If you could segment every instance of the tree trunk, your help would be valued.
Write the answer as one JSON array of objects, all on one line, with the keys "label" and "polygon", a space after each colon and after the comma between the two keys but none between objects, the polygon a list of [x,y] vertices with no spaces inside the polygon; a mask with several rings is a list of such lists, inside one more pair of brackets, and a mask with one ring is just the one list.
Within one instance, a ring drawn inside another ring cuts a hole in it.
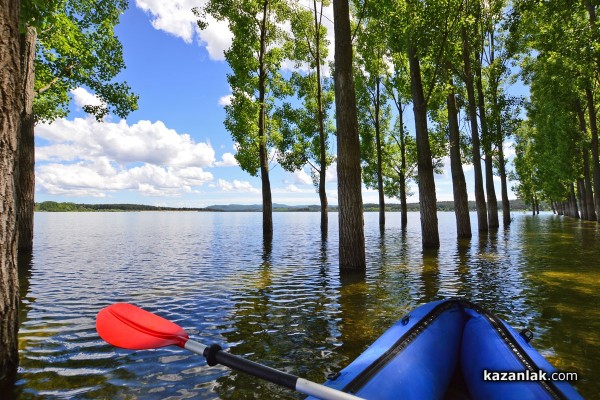
[{"label": "tree trunk", "polygon": [[572,217],[575,218],[580,218],[578,210],[577,201],[575,193],[574,185],[572,182],[570,185],[570,191],[569,198],[570,206],[572,213]]},{"label": "tree trunk", "polygon": [[598,143],[598,130],[595,106],[594,103],[593,94],[589,82],[585,88],[586,94],[591,134],[591,142],[592,160],[591,160],[593,171],[593,188],[595,196],[595,209],[596,217],[600,219],[600,169]]},{"label": "tree trunk", "polygon": [[11,387],[16,377],[18,362],[18,312],[19,296],[17,255],[18,251],[16,190],[14,177],[16,164],[20,118],[23,106],[19,38],[19,14],[20,4],[19,0],[0,0],[0,170],[0,387]]},{"label": "tree trunk", "polygon": [[587,206],[587,202],[585,190],[585,186],[584,179],[582,178],[578,178],[577,181],[577,190],[579,203],[579,207],[581,211],[581,219],[589,220],[588,219],[587,210],[588,210]]},{"label": "tree trunk", "polygon": [[499,162],[499,170],[501,181],[501,195],[502,199],[503,219],[503,225],[505,228],[509,226],[511,222],[510,211],[510,204],[508,196],[508,187],[506,169],[506,163],[504,158],[503,147],[503,142],[501,128],[499,124],[498,129],[498,134],[497,143]]},{"label": "tree trunk", "polygon": [[586,145],[584,145],[583,152],[583,168],[585,187],[586,198],[587,212],[588,220],[595,221],[597,220],[594,204],[594,195],[592,187],[592,181],[590,173],[589,156],[589,150]]},{"label": "tree trunk", "polygon": [[[501,111],[498,104],[498,95],[499,77],[496,75],[492,81],[493,83],[493,109],[497,114],[494,119],[496,132],[494,140],[498,153],[498,170],[501,181],[501,196],[502,200],[503,222],[504,229],[506,228],[511,224],[510,209],[510,203],[508,197],[508,190],[506,168],[506,162],[504,158],[503,146],[504,138],[501,120]],[[494,34],[493,30],[490,34],[491,48],[491,63],[493,63],[495,59],[494,52]]]},{"label": "tree trunk", "polygon": [[406,229],[408,221],[407,220],[407,205],[406,182],[406,142],[403,121],[403,113],[402,106],[398,106],[399,113],[400,135],[401,166],[400,171],[400,183],[399,181],[401,208],[401,227],[403,230]]},{"label": "tree trunk", "polygon": [[327,151],[326,134],[324,124],[324,115],[322,103],[321,63],[320,45],[321,43],[319,24],[317,17],[317,7],[316,0],[313,0],[314,14],[316,53],[316,68],[317,90],[317,101],[319,125],[320,161],[319,180],[319,196],[321,207],[321,232],[326,233],[328,229],[328,203],[325,184],[326,184]]},{"label": "tree trunk", "polygon": [[553,214],[557,214],[557,213],[554,201],[551,201],[550,204],[551,204],[551,208],[553,212]]},{"label": "tree trunk", "polygon": [[585,112],[579,100],[577,100],[575,105],[580,127],[581,134],[583,139],[582,151],[583,165],[583,172],[585,188],[585,193],[587,210],[585,213],[587,220],[597,221],[594,203],[594,194],[592,188],[592,181],[590,175],[590,165],[588,145],[585,140],[587,133],[585,117]]},{"label": "tree trunk", "polygon": [[462,161],[460,151],[460,133],[458,120],[454,85],[451,77],[449,77],[448,82],[450,90],[447,96],[447,100],[449,131],[450,155],[455,213],[458,238],[471,238],[472,234],[470,220],[468,204],[468,196],[465,178],[462,166]]},{"label": "tree trunk", "polygon": [[423,248],[439,248],[440,243],[439,238],[437,214],[437,207],[435,185],[431,152],[427,127],[427,112],[425,99],[422,85],[419,59],[415,46],[409,43],[408,50],[408,54],[415,124],[417,151],[418,181],[421,223],[422,241]]},{"label": "tree trunk", "polygon": [[467,35],[466,29],[462,27],[462,35],[463,57],[465,77],[465,83],[467,91],[468,103],[468,109],[471,131],[472,146],[474,173],[475,189],[475,194],[478,222],[478,229],[479,233],[484,233],[488,231],[487,208],[486,206],[481,165],[480,144],[477,122],[477,116],[473,77],[471,66],[470,44]]},{"label": "tree trunk", "polygon": [[35,123],[33,113],[33,105],[35,73],[34,69],[35,53],[37,30],[29,26],[26,33],[21,34],[20,40],[21,54],[21,66],[23,82],[22,88],[23,100],[23,110],[21,117],[18,142],[18,172],[15,186],[17,202],[17,224],[19,252],[23,253],[32,252],[33,242],[35,175],[35,156],[34,129]]},{"label": "tree trunk", "polygon": [[475,66],[478,106],[480,122],[485,158],[485,176],[487,200],[488,228],[499,228],[497,200],[493,178],[493,158],[492,145],[494,141],[491,137],[488,127],[486,113],[482,79],[480,56],[476,51],[476,61]]},{"label": "tree trunk", "polygon": [[267,74],[264,57],[266,53],[266,42],[268,11],[269,1],[265,0],[263,4],[263,18],[262,18],[259,60],[259,74],[258,78],[259,100],[259,116],[258,127],[259,147],[263,208],[263,239],[267,241],[271,239],[273,234],[272,205],[272,198],[269,174],[269,165],[266,132],[266,119],[265,98],[266,86],[265,82]]},{"label": "tree trunk", "polygon": [[375,134],[376,140],[377,162],[378,197],[379,199],[379,222],[380,230],[383,230],[385,226],[385,199],[383,187],[382,157],[380,117],[380,78],[378,78],[376,85],[375,114]]},{"label": "tree trunk", "polygon": [[338,205],[339,209],[339,246],[340,272],[355,272],[364,273],[366,267],[361,179],[361,166],[357,111],[353,73],[351,31],[349,16],[350,14],[348,0],[333,0],[335,44],[335,69],[334,73],[336,114],[337,142]]}]

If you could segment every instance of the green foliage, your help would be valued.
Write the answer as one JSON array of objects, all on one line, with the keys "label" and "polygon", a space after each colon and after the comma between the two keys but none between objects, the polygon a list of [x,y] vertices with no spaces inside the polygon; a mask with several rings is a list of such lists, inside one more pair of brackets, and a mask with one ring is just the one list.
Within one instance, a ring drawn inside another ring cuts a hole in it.
[{"label": "green foliage", "polygon": [[582,146],[589,146],[589,137],[581,132],[577,115],[577,104],[583,103],[584,88],[597,80],[598,69],[595,63],[598,55],[584,4],[560,0],[549,2],[534,2],[517,0],[511,18],[510,36],[506,39],[519,56],[523,79],[531,86],[531,98],[526,108],[529,121],[518,130],[515,166],[517,176],[520,182],[516,189],[519,196],[536,196],[559,201],[567,199],[571,183],[578,179],[582,172]]},{"label": "green foliage", "polygon": [[[324,77],[322,72],[328,52],[327,30],[322,23],[322,7],[329,3],[314,1],[312,10],[307,10],[300,7],[293,9],[290,22],[293,39],[288,42],[288,53],[301,72],[296,71],[292,73],[288,81],[294,97],[291,101],[286,101],[278,107],[274,115],[280,129],[281,135],[278,145],[278,161],[285,170],[292,171],[301,169],[308,163],[311,167],[314,184],[318,187],[319,181],[319,173],[333,162],[334,158],[330,152],[329,138],[334,134],[334,123],[328,114],[334,102],[333,80],[329,77]],[[326,145],[322,155],[322,142]],[[301,100],[299,107],[293,105]]]},{"label": "green foliage", "polygon": [[114,32],[114,28],[127,6],[127,0],[115,0],[100,2],[89,0],[67,0],[48,2],[33,1],[25,2],[23,24],[32,24],[37,30],[37,40],[35,66],[35,81],[34,114],[37,121],[50,121],[67,115],[70,98],[70,90],[80,87],[87,87],[105,103],[101,106],[85,106],[84,110],[100,120],[111,111],[122,119],[137,108],[138,96],[132,93],[127,83],[112,81],[125,66],[123,61],[122,46]]},{"label": "green foliage", "polygon": [[[281,24],[290,18],[291,11],[287,2],[282,0],[245,0],[241,1],[227,0],[211,0],[204,7],[193,9],[198,19],[198,26],[202,29],[206,29],[208,15],[220,21],[226,20],[233,35],[232,45],[224,54],[232,72],[226,76],[232,90],[232,104],[225,106],[226,114],[225,125],[237,145],[236,158],[242,168],[253,176],[257,175],[261,166],[259,154],[261,146],[268,151],[276,146],[279,139],[278,125],[272,118],[275,100],[290,93],[290,89],[281,74],[281,66],[286,56],[288,36]],[[265,119],[264,131],[259,124],[261,111]],[[261,92],[266,96],[261,104]]]}]

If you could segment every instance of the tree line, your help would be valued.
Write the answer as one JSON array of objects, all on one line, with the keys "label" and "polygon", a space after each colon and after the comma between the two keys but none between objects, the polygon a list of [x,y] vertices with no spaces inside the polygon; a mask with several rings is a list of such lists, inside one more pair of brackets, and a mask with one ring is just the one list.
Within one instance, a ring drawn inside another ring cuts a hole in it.
[{"label": "tree line", "polygon": [[[509,137],[517,137],[524,124],[520,117],[526,100],[509,94],[513,65],[535,50],[529,38],[537,34],[528,9],[532,7],[552,7],[545,3],[523,0],[431,0],[333,1],[335,52],[332,77],[326,74],[328,45],[323,9],[329,5],[329,1],[293,2],[282,0],[221,1],[213,0],[195,11],[200,29],[206,29],[209,16],[228,23],[234,39],[224,56],[232,70],[226,77],[232,89],[232,103],[226,107],[225,125],[238,147],[236,157],[243,170],[261,178],[263,199],[263,238],[272,238],[272,205],[269,172],[270,162],[275,161],[290,172],[309,166],[321,201],[321,229],[326,233],[328,204],[325,188],[327,166],[336,163],[338,181],[340,270],[361,270],[365,269],[361,184],[379,191],[380,228],[385,227],[385,197],[397,197],[402,205],[402,227],[407,225],[407,198],[414,183],[418,191],[423,249],[439,247],[436,192],[434,174],[440,170],[446,157],[450,159],[457,232],[458,237],[472,237],[464,164],[473,164],[478,233],[485,233],[500,226],[494,176],[499,174],[503,225],[508,226],[511,222],[508,195],[508,170],[504,147]],[[412,108],[415,132],[408,132],[406,111]],[[284,69],[284,60],[295,62],[296,70],[290,73]]]}]

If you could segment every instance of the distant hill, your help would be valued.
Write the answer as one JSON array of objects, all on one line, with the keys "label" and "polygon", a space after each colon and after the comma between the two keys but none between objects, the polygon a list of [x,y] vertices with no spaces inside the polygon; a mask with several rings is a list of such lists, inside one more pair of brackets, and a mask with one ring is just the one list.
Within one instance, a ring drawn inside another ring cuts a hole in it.
[{"label": "distant hill", "polygon": [[[35,211],[46,212],[100,212],[147,211],[187,211],[210,212],[258,212],[262,211],[262,205],[242,205],[238,204],[220,205],[213,205],[203,208],[182,208],[164,207],[134,204],[80,204],[68,202],[62,202],[46,201],[35,204]],[[320,211],[320,205],[301,205],[293,206],[274,203],[273,208],[275,212],[316,212]],[[515,211],[530,210],[521,200],[510,200],[511,211]],[[436,203],[438,211],[454,211],[454,205],[452,201],[444,201]],[[376,203],[367,203],[363,206],[366,212],[378,211],[379,207]],[[401,209],[398,203],[386,204],[386,211],[395,212],[399,212]],[[419,203],[410,203],[407,205],[408,211],[419,211]],[[472,211],[476,211],[475,202],[471,201],[468,208]],[[545,210],[551,209],[545,204],[541,204],[540,209]],[[330,206],[329,210],[333,212],[337,212],[337,206]],[[501,211],[502,205],[500,201],[497,208]]]}]

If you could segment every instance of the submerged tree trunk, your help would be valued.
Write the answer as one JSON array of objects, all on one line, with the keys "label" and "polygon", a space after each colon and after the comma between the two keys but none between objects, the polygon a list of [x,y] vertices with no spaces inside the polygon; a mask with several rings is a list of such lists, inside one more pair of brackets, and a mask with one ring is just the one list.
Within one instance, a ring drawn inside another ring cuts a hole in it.
[{"label": "submerged tree trunk", "polygon": [[467,91],[468,103],[468,110],[471,130],[472,148],[474,171],[475,195],[477,212],[478,226],[479,233],[484,233],[488,231],[488,221],[487,210],[483,185],[483,179],[481,165],[480,143],[477,122],[477,116],[475,95],[471,65],[471,56],[469,40],[468,39],[466,29],[462,27],[462,36],[463,56],[465,79],[465,83]]},{"label": "submerged tree trunk", "polygon": [[457,230],[457,236],[460,238],[469,238],[472,236],[469,212],[468,203],[468,197],[466,183],[462,165],[460,150],[460,135],[454,87],[452,77],[448,77],[448,84],[451,89],[447,96],[448,119],[449,125],[449,136],[451,169],[456,222]]},{"label": "submerged tree trunk", "polygon": [[366,268],[362,195],[361,190],[361,166],[357,111],[353,74],[351,30],[349,18],[349,7],[348,0],[333,1],[335,44],[335,72],[334,70],[338,160],[337,158],[339,217],[339,248],[340,272],[364,272]]},{"label": "submerged tree trunk", "polygon": [[505,228],[509,226],[511,222],[510,211],[510,202],[508,196],[508,187],[506,169],[506,163],[504,157],[502,136],[501,127],[498,127],[499,132],[497,134],[499,139],[497,143],[499,162],[499,170],[501,181],[501,192],[503,215],[503,225]]},{"label": "submerged tree trunk", "polygon": [[321,46],[320,28],[320,24],[317,17],[317,7],[316,0],[313,0],[314,13],[315,35],[315,50],[317,89],[317,101],[319,125],[319,131],[320,155],[319,185],[318,189],[321,208],[321,229],[322,233],[326,233],[328,228],[328,203],[325,184],[326,183],[327,151],[326,134],[324,124],[324,115],[322,101],[321,63],[320,44]]},{"label": "submerged tree trunk", "polygon": [[590,173],[589,156],[589,149],[584,144],[583,153],[583,169],[585,188],[586,198],[587,212],[588,220],[595,221],[597,220],[594,203],[594,195],[592,187],[592,181]]},{"label": "submerged tree trunk", "polygon": [[[491,81],[493,85],[492,92],[492,105],[493,109],[496,114],[494,119],[495,127],[494,143],[498,152],[498,170],[501,182],[501,192],[503,219],[503,225],[505,229],[511,224],[510,209],[510,203],[508,197],[508,189],[506,169],[506,161],[504,158],[504,154],[503,147],[504,137],[501,120],[501,111],[498,104],[498,96],[499,76],[495,76]],[[491,47],[490,62],[494,63],[495,59],[494,50],[494,34],[493,30],[490,34]]]},{"label": "submerged tree trunk", "polygon": [[385,199],[383,185],[382,158],[381,130],[380,117],[380,102],[381,100],[380,81],[379,77],[376,84],[375,105],[375,135],[376,141],[377,163],[377,179],[378,189],[379,211],[379,224],[381,231],[385,226]]},{"label": "submerged tree trunk", "polygon": [[12,385],[16,377],[18,364],[18,313],[19,295],[17,255],[18,251],[17,220],[17,209],[15,187],[15,173],[20,115],[22,111],[22,79],[20,63],[19,30],[19,14],[20,4],[19,0],[0,0],[0,170],[0,387],[3,392]]},{"label": "submerged tree trunk", "polygon": [[600,168],[598,142],[598,130],[595,106],[594,104],[593,93],[588,82],[586,88],[586,94],[590,127],[592,139],[591,140],[592,160],[591,160],[593,172],[593,188],[595,196],[595,209],[596,217],[600,219]]},{"label": "submerged tree trunk", "polygon": [[415,46],[409,43],[408,50],[408,54],[411,83],[411,88],[415,121],[417,153],[419,200],[421,221],[422,243],[423,248],[439,248],[440,243],[439,238],[437,214],[437,207],[435,185],[432,158],[427,127],[427,112],[425,99],[423,91],[419,59]]},{"label": "submerged tree trunk", "polygon": [[400,136],[401,166],[400,171],[400,180],[399,184],[400,190],[401,212],[401,228],[404,230],[407,226],[407,205],[406,182],[406,142],[403,121],[403,113],[402,106],[398,106],[399,112]]},{"label": "submerged tree trunk", "polygon": [[586,220],[588,219],[587,210],[588,210],[587,206],[587,202],[585,190],[585,186],[584,179],[582,178],[578,178],[577,181],[577,189],[579,204],[579,208],[581,211],[581,219],[585,219]]},{"label": "submerged tree trunk", "polygon": [[572,217],[575,218],[580,218],[578,210],[577,201],[575,193],[574,185],[572,182],[570,185],[570,189],[569,200],[572,212]]},{"label": "submerged tree trunk", "polygon": [[497,200],[493,178],[493,157],[492,146],[494,141],[491,137],[491,133],[488,128],[485,105],[485,101],[483,89],[481,68],[480,55],[476,52],[475,72],[476,76],[477,99],[484,151],[485,158],[484,162],[485,168],[485,176],[487,200],[488,228],[499,228]]},{"label": "submerged tree trunk", "polygon": [[33,242],[35,175],[35,158],[34,129],[35,123],[33,113],[33,103],[35,74],[34,67],[37,32],[34,28],[29,27],[26,33],[21,34],[20,38],[22,82],[23,108],[20,125],[18,143],[18,171],[15,185],[18,209],[17,214],[17,228],[19,240],[19,252],[23,253],[32,252]]},{"label": "submerged tree trunk", "polygon": [[266,132],[266,117],[265,100],[266,84],[265,82],[267,73],[264,58],[267,50],[266,45],[268,10],[268,1],[265,0],[263,4],[263,15],[261,23],[261,37],[260,42],[259,65],[258,87],[259,91],[259,119],[258,124],[259,150],[263,207],[263,240],[271,240],[273,235],[272,204],[272,198],[269,174],[269,165]]},{"label": "submerged tree trunk", "polygon": [[[584,142],[582,146],[583,171],[583,175],[585,190],[585,202],[587,209],[585,213],[587,220],[597,221],[594,202],[594,195],[592,187],[592,182],[590,174],[590,168],[589,151],[587,143],[585,143],[585,139],[583,139]],[[582,138],[586,138],[587,134],[585,116],[585,112],[579,100],[577,100],[575,105],[580,127]]]}]

